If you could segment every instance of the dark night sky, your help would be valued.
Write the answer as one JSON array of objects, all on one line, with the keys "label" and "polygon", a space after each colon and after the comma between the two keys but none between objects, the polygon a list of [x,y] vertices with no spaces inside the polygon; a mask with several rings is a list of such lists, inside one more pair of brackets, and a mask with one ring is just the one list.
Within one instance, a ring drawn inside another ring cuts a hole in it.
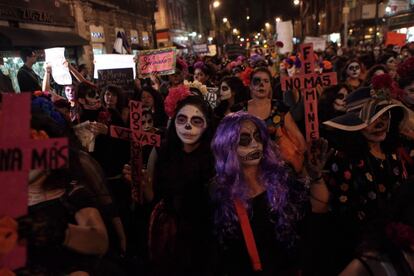
[{"label": "dark night sky", "polygon": [[[240,29],[245,33],[247,26],[250,32],[257,31],[264,27],[264,23],[267,22],[274,24],[274,18],[279,16],[284,20],[290,19],[296,15],[294,14],[299,12],[299,9],[294,7],[293,0],[221,0],[222,6],[220,6],[217,12],[220,18],[227,16],[230,21],[232,26]],[[250,20],[248,27],[246,19],[247,12],[249,12]]]}]

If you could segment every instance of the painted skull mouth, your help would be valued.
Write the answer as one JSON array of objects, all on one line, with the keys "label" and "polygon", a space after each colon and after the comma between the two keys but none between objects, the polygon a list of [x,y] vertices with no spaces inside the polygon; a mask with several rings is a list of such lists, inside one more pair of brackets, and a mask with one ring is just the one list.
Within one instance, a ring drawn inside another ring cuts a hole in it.
[{"label": "painted skull mouth", "polygon": [[262,158],[263,154],[264,153],[260,150],[256,150],[252,152],[251,152],[246,155],[242,157],[241,158],[242,161],[249,161],[256,160]]}]

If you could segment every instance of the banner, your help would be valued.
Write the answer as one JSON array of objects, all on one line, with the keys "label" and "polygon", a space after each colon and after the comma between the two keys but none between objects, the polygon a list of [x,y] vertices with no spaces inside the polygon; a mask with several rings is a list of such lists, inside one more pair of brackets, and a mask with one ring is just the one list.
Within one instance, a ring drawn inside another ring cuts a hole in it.
[{"label": "banner", "polygon": [[136,67],[134,57],[136,56],[132,55],[109,54],[106,54],[102,55],[95,55],[94,58],[94,79],[98,79],[98,70],[116,69],[131,68],[132,68],[133,72],[133,79],[135,79],[136,73]]},{"label": "banner", "polygon": [[55,82],[59,84],[60,85],[71,85],[72,83],[72,78],[71,76],[67,65],[65,65],[66,59],[64,55],[65,49],[66,48],[48,48],[50,49],[45,49],[45,59],[46,63],[49,63],[52,67],[52,76]]},{"label": "banner", "polygon": [[292,21],[279,21],[281,22],[277,22],[277,40],[283,42],[284,46],[284,47],[279,50],[281,54],[284,54],[289,53],[293,51],[293,28]]},{"label": "banner", "polygon": [[313,45],[313,49],[316,51],[324,51],[326,47],[326,41],[324,38],[318,37],[309,37],[309,36],[305,38],[304,43],[305,44],[312,43]]},{"label": "banner", "polygon": [[176,59],[176,47],[171,47],[170,48],[156,49],[152,50],[140,51],[138,53],[138,73],[141,78],[145,78],[150,76],[151,74],[156,73],[159,75],[169,75],[175,73]]}]

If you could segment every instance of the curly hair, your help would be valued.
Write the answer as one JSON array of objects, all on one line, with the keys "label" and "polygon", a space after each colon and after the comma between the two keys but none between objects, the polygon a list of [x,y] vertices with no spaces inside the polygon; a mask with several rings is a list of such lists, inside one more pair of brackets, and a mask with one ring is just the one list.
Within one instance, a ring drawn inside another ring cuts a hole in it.
[{"label": "curly hair", "polygon": [[302,188],[296,188],[289,175],[288,171],[269,137],[264,123],[256,117],[244,112],[239,112],[228,115],[224,118],[218,128],[212,143],[212,148],[216,161],[216,175],[212,195],[213,200],[216,206],[214,217],[215,231],[218,237],[222,242],[226,237],[239,235],[238,228],[238,220],[233,203],[233,199],[238,199],[243,202],[247,209],[251,211],[247,187],[238,157],[237,150],[242,121],[252,121],[257,127],[263,142],[263,157],[259,165],[261,174],[260,178],[263,185],[267,192],[267,198],[270,210],[272,220],[275,226],[275,234],[278,240],[288,247],[294,246],[297,237],[294,225],[296,221],[300,219],[302,214],[299,206],[304,202],[306,197]]}]

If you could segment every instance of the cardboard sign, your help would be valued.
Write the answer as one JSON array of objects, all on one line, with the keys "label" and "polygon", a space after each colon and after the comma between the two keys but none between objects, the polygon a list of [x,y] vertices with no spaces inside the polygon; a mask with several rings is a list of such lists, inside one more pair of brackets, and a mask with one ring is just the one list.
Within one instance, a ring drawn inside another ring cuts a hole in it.
[{"label": "cardboard sign", "polygon": [[131,157],[132,179],[132,198],[134,202],[143,203],[143,194],[141,182],[143,178],[142,171],[143,166],[142,161],[142,146],[147,145],[160,146],[160,136],[156,134],[143,131],[142,126],[142,104],[137,101],[130,101],[130,129],[114,126],[110,126],[110,136],[116,138],[131,141]]},{"label": "cardboard sign", "polygon": [[309,43],[313,44],[313,49],[317,51],[325,51],[326,47],[326,41],[324,38],[318,37],[309,37],[309,36],[305,38],[304,43],[305,44],[309,44]]},{"label": "cardboard sign", "polygon": [[[68,166],[68,142],[66,138],[39,140],[30,140],[30,110],[31,94],[8,94],[2,94],[2,100],[0,112],[0,181],[1,185],[0,202],[0,217],[7,216],[17,218],[26,214],[28,209],[28,179],[29,171],[33,169],[56,169]],[[0,260],[0,267],[5,267],[12,270],[24,266],[26,261],[26,251],[24,245],[19,245],[6,256]]]},{"label": "cardboard sign", "polygon": [[112,69],[98,70],[98,81],[99,87],[104,87],[108,85],[115,85],[120,87],[126,93],[134,93],[134,83],[133,68],[118,68],[116,69]]},{"label": "cardboard sign", "polygon": [[282,90],[284,91],[296,89],[301,90],[304,99],[305,111],[306,137],[306,141],[311,141],[319,138],[318,104],[318,94],[316,88],[317,86],[324,87],[331,86],[337,84],[337,73],[327,73],[319,74],[315,73],[315,61],[313,48],[313,44],[301,44],[301,61],[302,65],[300,74],[292,77],[282,77],[281,82]]},{"label": "cardboard sign", "polygon": [[136,73],[135,56],[133,55],[108,54],[107,54],[103,54],[105,55],[95,55],[94,58],[94,79],[98,79],[98,71],[101,70],[113,69],[132,68],[133,72],[133,79],[135,79]]},{"label": "cardboard sign", "polygon": [[390,45],[396,45],[401,47],[405,45],[406,43],[406,34],[399,33],[395,32],[387,32],[386,37],[386,41],[385,45],[387,46]]},{"label": "cardboard sign", "polygon": [[137,61],[138,59],[138,73],[141,78],[145,78],[150,76],[151,74],[156,73],[159,75],[169,75],[175,73],[176,57],[176,50],[175,46],[170,48],[156,49],[155,50],[139,51]]},{"label": "cardboard sign", "polygon": [[54,80],[60,85],[71,85],[72,83],[72,78],[70,74],[68,66],[65,66],[64,63],[66,60],[64,55],[65,51],[65,48],[52,48],[48,49],[45,49],[45,61],[50,64],[51,64],[52,68],[52,75]]},{"label": "cardboard sign", "polygon": [[193,46],[193,50],[195,54],[201,54],[208,53],[209,51],[208,45],[206,44],[196,44],[194,45]]}]

